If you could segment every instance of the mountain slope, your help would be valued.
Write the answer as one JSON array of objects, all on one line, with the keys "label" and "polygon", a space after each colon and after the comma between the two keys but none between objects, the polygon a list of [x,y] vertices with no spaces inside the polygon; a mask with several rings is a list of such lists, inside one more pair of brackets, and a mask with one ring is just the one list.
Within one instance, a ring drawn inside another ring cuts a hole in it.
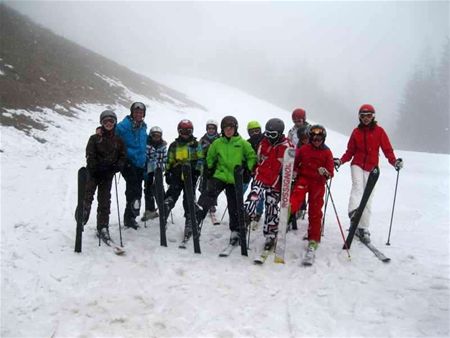
[{"label": "mountain slope", "polygon": [[[450,293],[449,234],[449,156],[407,152],[398,153],[406,162],[401,173],[390,247],[384,245],[388,231],[396,173],[383,157],[380,162],[382,174],[377,184],[372,216],[372,241],[393,260],[388,264],[381,263],[362,244],[355,241],[351,250],[351,261],[342,247],[342,239],[332,205],[328,205],[324,236],[318,249],[315,265],[310,268],[299,266],[306,244],[302,238],[308,227],[306,220],[299,222],[299,230],[288,233],[285,265],[274,264],[272,257],[262,266],[255,266],[251,260],[253,250],[262,238],[262,225],[251,233],[250,258],[242,257],[238,249],[228,258],[219,258],[218,253],[229,240],[228,215],[220,226],[214,226],[206,218],[201,237],[202,255],[195,255],[191,244],[186,251],[177,248],[183,235],[184,217],[180,199],[173,211],[173,223],[168,224],[168,248],[159,246],[159,221],[149,221],[138,230],[122,230],[126,255],[118,257],[103,245],[99,247],[96,236],[95,201],[92,208],[93,212],[83,234],[83,253],[74,253],[75,222],[73,218],[76,199],[76,171],[84,162],[84,146],[98,122],[98,105],[86,105],[75,127],[71,119],[53,114],[47,131],[48,143],[40,144],[13,128],[2,126],[1,177],[1,337],[326,337],[445,337],[450,335],[448,318]],[[204,104],[209,111],[191,108],[179,112],[176,105],[161,105],[146,117],[146,121],[162,125],[165,139],[170,142],[176,137],[176,122],[186,116],[193,118],[196,137],[203,133],[206,120],[232,114],[238,117],[241,134],[245,135],[245,123],[256,118],[263,124],[269,117],[280,116],[288,126],[290,113],[231,88],[203,81],[171,80],[171,84],[190,89],[189,95],[198,99],[206,96]],[[347,205],[351,182],[349,165],[344,165],[332,180],[333,197],[344,231],[348,226]],[[118,177],[118,204],[113,186],[110,222],[111,236],[119,242],[118,206],[122,217],[125,200],[123,178]],[[347,137],[328,130],[327,143],[336,155],[340,155],[345,147]],[[227,205],[223,193],[218,200],[218,214],[222,215]]]},{"label": "mountain slope", "polygon": [[[182,107],[202,107],[189,99],[183,94],[136,73],[89,50],[69,41],[34,23],[26,17],[19,14],[5,5],[0,3],[1,30],[0,39],[0,60],[1,124],[13,126],[28,133],[33,127],[45,131],[48,121],[38,118],[44,107],[66,116],[76,116],[75,108],[83,104],[118,105],[129,107],[133,100],[133,96],[140,95],[142,100],[173,104]],[[5,114],[10,110],[16,111],[22,110],[21,114]]]}]

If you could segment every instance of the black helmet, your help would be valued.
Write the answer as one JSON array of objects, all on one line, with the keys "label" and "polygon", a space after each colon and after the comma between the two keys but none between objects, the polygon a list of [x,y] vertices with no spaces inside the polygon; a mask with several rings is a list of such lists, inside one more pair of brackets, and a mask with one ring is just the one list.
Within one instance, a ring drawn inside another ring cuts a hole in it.
[{"label": "black helmet", "polygon": [[118,123],[117,122],[117,117],[115,113],[113,111],[109,110],[105,110],[100,114],[100,118],[99,119],[101,125],[102,123],[102,121],[106,118],[110,118],[114,119],[114,124]]},{"label": "black helmet", "polygon": [[324,143],[327,135],[326,129],[321,125],[317,125],[319,124],[315,125],[312,125],[309,129],[309,137],[310,143],[314,135],[319,135],[323,137],[323,141]]},{"label": "black helmet", "polygon": [[238,123],[237,119],[233,116],[226,116],[222,119],[221,124],[221,126],[222,132],[225,127],[234,127],[236,132],[237,132],[238,127]]},{"label": "black helmet", "polygon": [[265,129],[264,136],[273,141],[277,141],[280,138],[284,131],[285,127],[284,123],[281,119],[277,118],[273,118],[268,120],[265,126]]},{"label": "black helmet", "polygon": [[143,110],[144,114],[143,115],[145,118],[146,110],[146,105],[141,102],[135,102],[131,105],[130,110],[131,116],[134,111],[134,110],[138,109]]}]

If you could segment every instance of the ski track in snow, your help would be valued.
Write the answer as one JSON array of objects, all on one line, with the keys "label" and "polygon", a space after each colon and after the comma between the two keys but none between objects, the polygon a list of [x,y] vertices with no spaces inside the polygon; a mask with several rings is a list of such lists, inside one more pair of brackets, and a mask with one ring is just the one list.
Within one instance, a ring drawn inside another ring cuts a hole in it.
[{"label": "ski track in snow", "polygon": [[[381,262],[357,240],[353,243],[350,260],[342,246],[342,240],[331,203],[328,207],[325,234],[312,267],[300,266],[307,242],[302,240],[308,221],[299,221],[299,230],[287,233],[286,265],[275,265],[272,254],[262,266],[253,265],[251,257],[262,231],[262,226],[253,232],[249,258],[241,256],[238,248],[226,259],[217,256],[229,239],[227,215],[221,225],[214,227],[206,217],[201,237],[202,255],[194,255],[191,241],[186,250],[178,249],[184,223],[181,201],[173,211],[174,224],[168,224],[168,248],[159,247],[159,220],[152,220],[138,230],[122,230],[126,255],[117,257],[105,244],[99,247],[95,232],[95,201],[92,214],[83,234],[83,253],[74,253],[75,222],[73,217],[76,200],[76,171],[84,162],[84,148],[89,136],[94,130],[101,107],[89,106],[82,113],[80,121],[56,117],[61,128],[49,127],[49,143],[41,144],[10,128],[2,127],[1,180],[1,289],[1,337],[291,337],[314,336],[339,337],[350,336],[373,337],[391,336],[412,337],[450,335],[449,322],[450,278],[449,271],[449,156],[406,152],[397,152],[406,162],[401,174],[390,247],[386,246],[396,173],[381,156],[381,176],[375,191],[371,229],[373,243],[393,261],[387,264]],[[345,164],[333,180],[332,192],[344,231],[348,228],[347,207],[350,184],[349,167]],[[343,152],[347,137],[330,131],[327,141],[336,156]],[[113,183],[111,219],[111,236],[120,244],[115,194]],[[168,129],[176,123],[171,115],[161,120],[167,141],[173,141],[174,131]],[[119,179],[119,198],[121,214],[124,206],[124,179]],[[233,91],[234,97],[251,107],[251,98]],[[221,217],[226,204],[223,193],[220,197],[217,215]],[[206,120],[202,112],[194,112],[195,119]],[[260,118],[270,117],[272,106]],[[242,117],[252,119],[253,110]],[[284,121],[290,125],[287,111]],[[197,137],[204,132],[198,127]]]}]

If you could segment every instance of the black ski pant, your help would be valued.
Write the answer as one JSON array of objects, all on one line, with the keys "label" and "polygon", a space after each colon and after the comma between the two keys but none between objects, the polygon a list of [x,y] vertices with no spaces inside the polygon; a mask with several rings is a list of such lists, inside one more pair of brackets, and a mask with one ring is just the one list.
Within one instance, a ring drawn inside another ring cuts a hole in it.
[{"label": "black ski pant", "polygon": [[[180,178],[182,177],[177,175],[172,178],[173,179],[166,192],[164,200],[167,207],[166,211],[166,219],[171,210],[175,205],[182,191],[183,193],[183,200],[184,218],[189,214],[188,202],[186,198],[186,194],[185,190],[184,181]],[[192,179],[194,198],[195,200],[195,190],[197,178],[193,175]]]},{"label": "black ski pant", "polygon": [[140,206],[142,194],[142,182],[144,178],[144,168],[139,168],[134,166],[128,161],[122,172],[122,174],[126,182],[126,189],[125,193],[127,202],[124,214],[124,220],[131,219],[135,219],[139,214],[140,210]]},{"label": "black ski pant", "polygon": [[83,207],[88,219],[91,207],[94,197],[96,189],[97,191],[97,199],[98,203],[97,212],[97,229],[104,227],[108,227],[109,223],[110,208],[111,202],[111,191],[112,181],[113,175],[109,174],[104,176],[94,177],[88,174],[88,179],[86,185],[85,197]]},{"label": "black ski pant", "polygon": [[196,212],[197,222],[200,223],[206,216],[211,207],[217,205],[217,198],[222,191],[225,190],[227,200],[229,217],[230,222],[229,225],[231,231],[239,231],[238,214],[237,203],[236,198],[235,183],[228,184],[215,178],[212,178],[208,180],[207,186],[205,191],[201,193],[197,203],[201,206],[202,209],[198,208]]},{"label": "black ski pant", "polygon": [[155,203],[155,188],[154,173],[152,172],[153,173],[148,173],[147,178],[144,183],[145,206],[145,210],[151,211],[155,211],[156,210]]}]

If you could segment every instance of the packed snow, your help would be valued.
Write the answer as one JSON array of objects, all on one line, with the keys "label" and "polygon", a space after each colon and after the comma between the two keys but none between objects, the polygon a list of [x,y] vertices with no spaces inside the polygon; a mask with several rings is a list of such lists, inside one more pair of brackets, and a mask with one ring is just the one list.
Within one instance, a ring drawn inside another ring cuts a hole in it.
[{"label": "packed snow", "polygon": [[[218,226],[213,226],[208,218],[204,221],[201,239],[202,254],[194,254],[191,242],[186,251],[178,248],[184,225],[181,201],[173,210],[173,222],[168,224],[168,247],[160,247],[158,219],[149,221],[137,231],[121,229],[126,255],[117,257],[105,244],[100,246],[96,237],[95,206],[83,235],[83,253],[74,253],[75,226],[74,213],[77,196],[76,172],[84,163],[84,150],[89,136],[95,131],[102,106],[87,105],[79,108],[79,118],[70,118],[47,111],[44,119],[53,121],[46,132],[34,131],[35,137],[48,139],[48,143],[40,143],[11,127],[1,127],[1,337],[12,337],[349,337],[442,337],[450,335],[449,204],[450,156],[398,151],[396,155],[404,159],[405,166],[399,175],[398,193],[389,247],[385,245],[388,234],[397,172],[381,157],[381,175],[375,191],[372,220],[372,243],[392,259],[390,263],[382,263],[362,244],[355,241],[350,251],[351,260],[342,248],[343,242],[332,203],[328,203],[324,235],[312,267],[301,267],[300,262],[307,243],[301,239],[307,230],[307,220],[301,221],[298,230],[289,232],[287,238],[286,265],[275,264],[271,256],[262,267],[254,265],[251,258],[257,242],[262,239],[262,226],[252,232],[249,257],[241,256],[238,248],[226,259],[217,256],[229,240],[228,217]],[[264,125],[268,118],[281,117],[290,128],[290,112],[221,84],[191,79],[170,78],[165,83],[186,94],[209,110],[187,109],[151,101],[130,92],[130,100],[141,100],[148,104],[146,121],[149,126],[158,125],[164,129],[164,138],[170,142],[175,138],[177,121],[187,117],[194,122],[196,137],[204,135],[205,120],[231,114],[238,118],[241,135],[247,137],[245,126],[249,120],[257,119]],[[349,165],[345,164],[332,180],[331,191],[344,232],[348,229],[347,205],[351,186]],[[327,142],[336,157],[342,155],[349,135],[342,135],[329,130]],[[116,198],[113,184],[110,228],[113,239],[119,243],[119,231]],[[123,178],[118,177],[119,203],[121,218],[125,202]],[[220,218],[226,206],[225,197],[221,194],[217,213]],[[128,107],[114,107],[120,120],[128,113]],[[309,120],[314,120],[314,113],[306,107]],[[383,111],[376,117],[383,125]]]}]

